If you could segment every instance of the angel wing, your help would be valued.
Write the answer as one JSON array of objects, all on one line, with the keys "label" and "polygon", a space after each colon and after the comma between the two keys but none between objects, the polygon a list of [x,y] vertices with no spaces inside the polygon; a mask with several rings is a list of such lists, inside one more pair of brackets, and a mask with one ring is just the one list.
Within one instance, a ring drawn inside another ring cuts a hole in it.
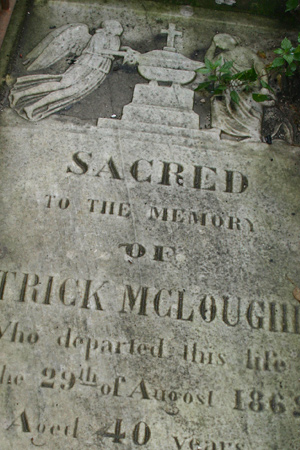
[{"label": "angel wing", "polygon": [[89,32],[88,25],[78,23],[76,24],[71,24],[62,26],[48,34],[27,56],[24,64],[30,64],[27,68],[28,71],[40,70],[48,67],[64,57],[71,53],[80,54],[91,38]]}]

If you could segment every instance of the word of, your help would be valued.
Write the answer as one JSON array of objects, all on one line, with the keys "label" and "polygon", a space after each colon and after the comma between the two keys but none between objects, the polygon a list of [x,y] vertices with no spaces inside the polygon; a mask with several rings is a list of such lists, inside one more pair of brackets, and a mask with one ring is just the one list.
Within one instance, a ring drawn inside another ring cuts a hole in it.
[{"label": "word of", "polygon": [[[174,186],[181,187],[185,186],[192,189],[208,191],[219,191],[230,194],[241,194],[248,188],[248,180],[246,176],[240,172],[231,170],[227,170],[199,165],[194,165],[190,167],[184,167],[181,163],[156,160],[149,160],[141,159],[132,163],[128,171],[128,175],[135,181],[141,183],[153,183],[164,186]],[[88,175],[100,178],[108,177],[115,180],[124,181],[125,176],[120,165],[120,168],[111,156],[106,162],[99,161],[98,157],[88,152],[81,151],[73,154],[73,163],[67,167],[66,172],[77,176]]]},{"label": "word of", "polygon": [[[175,247],[164,246],[154,245],[153,253],[151,257],[154,261],[165,261],[171,259],[175,254]],[[138,243],[126,243],[122,244],[119,244],[119,248],[125,247],[125,253],[132,258],[139,258],[144,256],[147,252],[146,248],[142,245]]]}]

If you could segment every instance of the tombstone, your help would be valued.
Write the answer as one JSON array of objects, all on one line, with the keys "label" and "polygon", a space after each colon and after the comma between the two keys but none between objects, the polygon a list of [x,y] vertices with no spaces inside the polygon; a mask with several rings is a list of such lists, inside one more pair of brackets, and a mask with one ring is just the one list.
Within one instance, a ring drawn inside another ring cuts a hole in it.
[{"label": "tombstone", "polygon": [[[255,16],[255,36],[252,16],[157,3],[91,2],[36,2],[28,13],[13,64],[7,75],[6,99],[0,116],[1,128],[0,356],[0,449],[77,449],[222,450],[298,450],[299,446],[300,394],[299,371],[300,306],[299,301],[299,147],[295,146],[295,125],[276,113],[275,97],[263,104],[254,103],[249,92],[240,91],[240,106],[231,103],[228,92],[218,98],[194,90],[206,77],[197,70],[205,67],[205,58],[233,59],[242,71],[251,62],[258,67],[266,66],[257,54],[261,49],[280,44],[282,32],[273,21]],[[272,123],[267,144],[265,134],[268,114]]]}]

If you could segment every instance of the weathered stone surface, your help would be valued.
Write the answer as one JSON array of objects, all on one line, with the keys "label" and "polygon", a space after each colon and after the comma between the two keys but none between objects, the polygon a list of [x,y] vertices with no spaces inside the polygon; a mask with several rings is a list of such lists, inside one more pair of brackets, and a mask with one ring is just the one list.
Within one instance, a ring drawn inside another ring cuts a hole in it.
[{"label": "weathered stone surface", "polygon": [[[26,120],[7,105],[1,116],[1,138],[0,344],[2,348],[0,362],[0,449],[28,449],[38,446],[51,450],[141,448],[152,450],[298,450],[299,442],[300,393],[299,367],[300,304],[293,295],[292,282],[299,283],[299,148],[275,139],[274,143],[222,140],[218,129],[205,129],[202,108],[209,107],[209,100],[197,110],[191,86],[184,87],[180,64],[174,85],[162,83],[154,64],[149,82],[139,75],[135,66],[126,66],[117,60],[99,88],[69,109],[37,121]],[[193,52],[200,46],[199,67],[216,31],[233,34],[238,29],[243,45],[251,42],[252,24],[243,16],[233,24],[226,17],[202,18],[197,9],[191,18],[176,10],[107,3],[88,5],[63,2],[38,3],[33,9],[22,51],[26,55],[47,35],[50,27],[81,22],[92,28],[107,20],[119,21],[124,30],[120,43],[143,55],[155,50],[183,55],[194,62]],[[172,43],[159,33],[171,24],[183,34]],[[258,32],[267,41],[277,37],[274,30],[258,22]],[[66,73],[67,66],[60,62],[42,74]],[[27,71],[17,65],[13,77],[24,77]],[[29,38],[29,33],[34,27],[36,34]],[[175,63],[171,56],[166,64]]]}]

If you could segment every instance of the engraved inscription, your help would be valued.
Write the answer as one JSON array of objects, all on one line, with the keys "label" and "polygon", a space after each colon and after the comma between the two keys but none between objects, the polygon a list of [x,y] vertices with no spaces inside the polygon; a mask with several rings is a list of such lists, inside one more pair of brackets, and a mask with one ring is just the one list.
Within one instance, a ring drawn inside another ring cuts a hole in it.
[{"label": "engraved inscription", "polygon": [[[98,1],[92,5],[68,2],[33,2],[18,47],[18,56],[11,54],[11,71],[6,84],[13,83],[8,98],[11,108],[4,106],[0,116],[1,188],[0,248],[4,248],[0,269],[0,408],[0,448],[60,450],[115,449],[178,450],[298,450],[300,409],[299,364],[300,304],[297,300],[299,237],[299,149],[276,139],[272,146],[260,142],[263,117],[270,121],[262,103],[254,103],[251,90],[256,81],[261,87],[261,74],[244,90],[243,79],[236,77],[239,67],[217,58],[232,54],[239,65],[243,54],[253,53],[255,66],[243,76],[247,78],[262,65],[257,46],[282,39],[272,24],[255,23],[256,36],[247,17],[226,20],[226,12],[199,10],[189,7],[158,7],[154,4]],[[216,97],[209,93],[215,81],[212,72],[227,84]],[[193,91],[198,84],[207,85],[207,93]],[[228,73],[235,80],[227,90]],[[233,91],[242,99],[235,104]],[[25,58],[33,43],[38,44]]]},{"label": "engraved inscription", "polygon": [[221,216],[217,214],[213,214],[212,212],[204,212],[200,210],[192,210],[188,211],[184,209],[176,208],[171,208],[151,206],[148,212],[148,218],[151,220],[155,220],[165,222],[172,222],[193,225],[197,225],[203,227],[212,227],[216,229],[222,228],[228,230],[252,232],[254,231],[254,225],[248,218],[240,218],[232,216]]},{"label": "engraved inscription", "polygon": [[[58,277],[50,276],[43,277],[37,274],[20,273],[0,270],[1,277],[0,286],[0,301],[12,301],[19,304],[28,302],[32,305],[75,307],[103,313],[109,310],[121,315],[134,314],[139,316],[152,317],[190,323],[218,326],[222,325],[232,329],[242,324],[246,326],[248,330],[300,335],[300,305],[271,302],[267,300],[243,301],[238,297],[221,294],[217,296],[208,294],[190,295],[185,288],[175,290],[167,288],[156,289],[150,286],[127,285],[115,287],[121,292],[117,300],[117,308],[112,306],[105,295],[101,295],[101,290],[112,288],[112,283],[108,280],[103,281],[69,278],[62,280]],[[30,345],[34,343],[39,339],[36,333],[29,333],[26,339]],[[1,336],[8,332],[11,322],[1,326]],[[11,338],[16,339],[13,329]],[[21,333],[21,340],[24,341],[24,333]],[[14,330],[19,330],[16,322]]]},{"label": "engraved inscription", "polygon": [[186,187],[201,191],[214,191],[223,192],[227,194],[241,194],[245,192],[249,184],[247,176],[238,171],[197,165],[186,167],[181,163],[156,160],[138,160],[133,162],[129,168],[128,172],[125,173],[120,163],[112,158],[105,161],[99,161],[99,157],[84,151],[73,153],[73,163],[67,167],[66,173],[79,176],[87,175],[104,179],[112,179],[120,181],[124,181],[125,175],[136,182],[141,183],[157,184],[161,186],[167,186]]}]

